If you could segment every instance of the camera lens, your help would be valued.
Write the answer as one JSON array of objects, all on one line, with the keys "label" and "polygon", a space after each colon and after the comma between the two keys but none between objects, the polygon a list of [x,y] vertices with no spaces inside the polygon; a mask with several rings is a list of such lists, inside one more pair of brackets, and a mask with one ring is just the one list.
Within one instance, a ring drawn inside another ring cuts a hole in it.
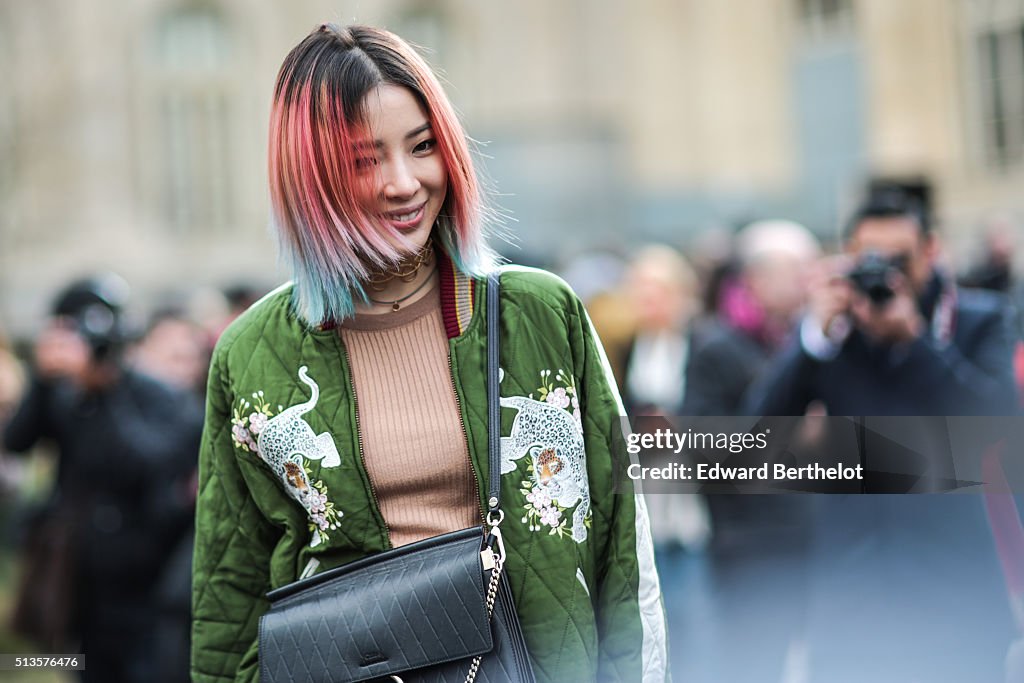
[{"label": "camera lens", "polygon": [[898,260],[876,252],[865,252],[858,261],[848,277],[856,289],[866,295],[873,304],[880,306],[888,302],[895,294],[890,284],[893,273],[901,271]]}]

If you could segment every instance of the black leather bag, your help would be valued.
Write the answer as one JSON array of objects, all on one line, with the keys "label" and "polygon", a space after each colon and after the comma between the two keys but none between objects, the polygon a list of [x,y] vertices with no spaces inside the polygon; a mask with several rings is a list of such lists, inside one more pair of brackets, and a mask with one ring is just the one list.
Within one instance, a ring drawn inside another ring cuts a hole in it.
[{"label": "black leather bag", "polygon": [[268,593],[272,606],[260,620],[259,635],[260,674],[262,683],[354,683],[364,681],[400,681],[404,683],[447,683],[451,682],[534,683],[534,679],[504,567],[504,552],[499,525],[503,516],[499,506],[500,474],[498,414],[498,281],[496,273],[487,282],[488,354],[489,487],[487,529],[475,527],[434,537],[363,559],[296,582]]}]

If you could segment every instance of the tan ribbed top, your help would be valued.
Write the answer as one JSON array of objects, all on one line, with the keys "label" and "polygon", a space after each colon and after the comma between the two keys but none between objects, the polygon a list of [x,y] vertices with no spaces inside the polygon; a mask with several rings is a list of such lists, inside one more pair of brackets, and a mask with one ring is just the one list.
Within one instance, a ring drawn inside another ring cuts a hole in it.
[{"label": "tan ribbed top", "polygon": [[436,282],[426,296],[395,312],[378,315],[358,314],[341,325],[340,332],[347,350],[354,381],[364,460],[394,547],[481,523],[476,481],[471,465],[448,362],[448,343],[441,316],[439,288]]}]

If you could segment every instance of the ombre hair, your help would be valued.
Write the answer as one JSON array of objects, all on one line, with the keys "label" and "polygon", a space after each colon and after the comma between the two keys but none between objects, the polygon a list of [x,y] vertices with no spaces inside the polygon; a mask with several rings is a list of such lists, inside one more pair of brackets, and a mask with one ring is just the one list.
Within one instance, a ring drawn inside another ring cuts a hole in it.
[{"label": "ombre hair", "polygon": [[405,241],[399,232],[368,210],[359,199],[372,181],[356,168],[357,146],[366,135],[365,95],[384,84],[406,87],[426,110],[447,174],[447,193],[433,230],[435,239],[457,268],[474,276],[488,272],[495,256],[485,243],[482,222],[484,211],[482,194],[463,129],[438,80],[424,60],[402,39],[387,31],[371,27],[322,24],[289,52],[278,74],[271,114],[269,148],[269,178],[272,215],[284,253],[290,259],[294,279],[293,304],[297,314],[310,325],[318,326],[352,316],[355,299],[368,300],[362,285],[371,270],[399,262],[403,255],[386,239],[390,234],[399,244]]}]

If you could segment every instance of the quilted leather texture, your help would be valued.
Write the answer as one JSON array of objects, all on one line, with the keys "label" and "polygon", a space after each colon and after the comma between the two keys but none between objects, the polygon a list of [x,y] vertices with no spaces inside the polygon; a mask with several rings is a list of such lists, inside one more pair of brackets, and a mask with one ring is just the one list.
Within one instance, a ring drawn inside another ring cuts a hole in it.
[{"label": "quilted leather texture", "polygon": [[[536,683],[526,652],[522,635],[507,580],[507,575],[502,575],[492,623],[494,649],[484,657],[476,678],[476,683]],[[464,683],[472,658],[462,660],[417,671],[398,673],[403,683]]]},{"label": "quilted leather texture", "polygon": [[[532,675],[523,679],[520,670],[530,671],[506,581],[496,607],[494,623],[489,623],[486,613],[484,575],[480,560],[481,538],[479,529],[470,529],[414,544],[345,566],[270,594],[276,600],[260,622],[260,670],[263,683],[351,683],[384,679],[398,673],[406,683],[464,681],[473,656],[489,651],[477,681],[533,681]],[[503,645],[494,649],[492,630],[498,630]],[[510,643],[509,637],[518,636],[518,647]]]}]

